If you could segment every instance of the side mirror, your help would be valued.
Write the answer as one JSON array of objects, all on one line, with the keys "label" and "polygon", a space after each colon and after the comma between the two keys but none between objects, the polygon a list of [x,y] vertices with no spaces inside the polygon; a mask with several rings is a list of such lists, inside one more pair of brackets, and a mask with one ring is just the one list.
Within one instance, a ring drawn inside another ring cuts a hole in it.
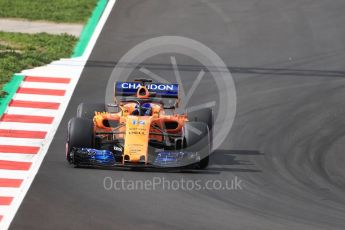
[{"label": "side mirror", "polygon": [[107,104],[107,107],[110,108],[108,109],[113,108],[113,113],[116,112],[114,113],[119,112],[119,108],[120,108],[118,104]]}]

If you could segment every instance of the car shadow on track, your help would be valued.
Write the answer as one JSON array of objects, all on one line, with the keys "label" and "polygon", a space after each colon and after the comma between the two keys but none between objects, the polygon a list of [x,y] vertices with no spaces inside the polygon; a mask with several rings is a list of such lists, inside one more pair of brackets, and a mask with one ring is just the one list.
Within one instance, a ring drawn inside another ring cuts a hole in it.
[{"label": "car shadow on track", "polygon": [[[252,150],[217,150],[211,155],[210,160],[210,164],[207,170],[223,171],[230,172],[261,172],[261,170],[255,168],[255,166],[248,158],[248,157],[253,156],[259,156],[264,154],[258,151]],[[242,159],[245,158],[247,159]]]}]

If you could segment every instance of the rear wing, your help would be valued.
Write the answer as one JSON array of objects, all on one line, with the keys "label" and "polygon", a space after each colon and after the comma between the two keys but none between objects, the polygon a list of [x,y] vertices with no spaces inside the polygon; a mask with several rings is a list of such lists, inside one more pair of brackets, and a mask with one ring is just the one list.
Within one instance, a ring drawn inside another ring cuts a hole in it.
[{"label": "rear wing", "polygon": [[[169,98],[174,98],[178,99],[179,93],[179,86],[178,84],[174,84],[152,83],[147,83],[145,85],[149,92],[153,94],[155,98],[156,97]],[[136,95],[138,88],[142,86],[142,83],[138,82],[116,82],[115,85],[115,96],[136,96]]]}]

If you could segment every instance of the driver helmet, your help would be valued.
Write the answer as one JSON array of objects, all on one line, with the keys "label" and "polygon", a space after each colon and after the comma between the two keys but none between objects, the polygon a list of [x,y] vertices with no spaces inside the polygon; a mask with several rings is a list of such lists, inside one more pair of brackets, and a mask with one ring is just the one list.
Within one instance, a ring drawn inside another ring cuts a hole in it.
[{"label": "driver helmet", "polygon": [[151,116],[152,114],[152,108],[150,103],[145,103],[141,105],[141,112],[140,114],[139,112],[139,105],[137,105],[136,104],[134,113],[139,115],[139,114],[143,115],[141,116]]}]

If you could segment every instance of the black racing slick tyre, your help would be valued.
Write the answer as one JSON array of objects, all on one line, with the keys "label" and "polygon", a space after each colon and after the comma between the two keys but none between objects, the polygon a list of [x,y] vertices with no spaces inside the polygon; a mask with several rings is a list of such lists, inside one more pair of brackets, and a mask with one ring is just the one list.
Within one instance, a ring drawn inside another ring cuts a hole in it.
[{"label": "black racing slick tyre", "polygon": [[92,119],[94,118],[95,112],[103,112],[106,110],[105,105],[104,103],[80,103],[77,109],[77,117],[81,118]]},{"label": "black racing slick tyre", "polygon": [[208,125],[206,123],[202,122],[188,122],[185,124],[184,131],[184,147],[185,151],[198,152],[200,156],[200,161],[192,165],[199,169],[206,169],[209,163],[209,157],[211,150],[210,134]]},{"label": "black racing slick tyre", "polygon": [[75,148],[93,148],[94,137],[93,136],[93,121],[89,119],[81,118],[76,117],[71,119],[68,124],[68,130],[66,148],[66,157],[68,162],[72,163],[73,160],[70,154],[72,149]]}]

